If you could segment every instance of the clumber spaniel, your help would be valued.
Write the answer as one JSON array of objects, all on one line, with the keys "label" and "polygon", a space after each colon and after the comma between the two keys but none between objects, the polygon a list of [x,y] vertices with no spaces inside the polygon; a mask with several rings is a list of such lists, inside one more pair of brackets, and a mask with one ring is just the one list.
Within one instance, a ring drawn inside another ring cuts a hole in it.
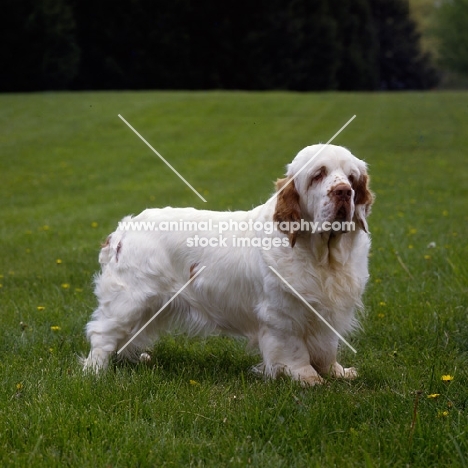
[{"label": "clumber spaniel", "polygon": [[[84,362],[84,369],[99,370],[105,368],[114,352],[133,360],[160,335],[171,330],[183,331],[193,335],[225,334],[243,336],[262,353],[263,363],[257,367],[269,378],[283,373],[305,384],[322,383],[322,374],[353,379],[357,375],[354,368],[343,368],[336,360],[339,337],[349,333],[355,324],[354,311],[362,306],[361,299],[368,277],[368,256],[370,241],[366,219],[374,198],[368,187],[367,165],[342,147],[331,145],[315,145],[304,148],[287,167],[286,178],[276,181],[277,192],[264,204],[249,211],[219,212],[182,208],[147,209],[137,216],[124,218],[118,229],[107,238],[98,257],[103,270],[96,278],[96,293],[99,304],[86,328],[91,350]],[[303,300],[312,306],[328,324],[319,319]]]}]

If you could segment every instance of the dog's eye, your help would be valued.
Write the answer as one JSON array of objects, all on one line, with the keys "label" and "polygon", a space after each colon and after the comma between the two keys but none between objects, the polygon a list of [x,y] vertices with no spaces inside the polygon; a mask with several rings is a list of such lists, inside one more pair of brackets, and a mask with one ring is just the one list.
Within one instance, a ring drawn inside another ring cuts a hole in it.
[{"label": "dog's eye", "polygon": [[326,174],[325,168],[322,167],[322,168],[313,175],[311,179],[310,185],[314,182],[318,182],[323,179],[323,178]]},{"label": "dog's eye", "polygon": [[355,180],[355,176],[352,174],[350,175],[349,175],[348,179],[351,185],[354,184]]}]

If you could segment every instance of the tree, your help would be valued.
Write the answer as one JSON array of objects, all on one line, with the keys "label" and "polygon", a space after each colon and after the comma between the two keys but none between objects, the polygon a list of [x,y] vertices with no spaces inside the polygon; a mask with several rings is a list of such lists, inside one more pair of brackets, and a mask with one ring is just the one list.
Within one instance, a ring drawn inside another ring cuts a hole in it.
[{"label": "tree", "polygon": [[[424,89],[434,85],[437,77],[426,56],[420,52],[419,38],[404,0],[259,0],[240,5],[237,0],[134,0],[123,2],[112,0],[4,0],[6,14],[0,17],[1,62],[0,91],[27,91],[49,89],[243,89],[255,90],[278,89],[301,91],[320,90]],[[452,0],[466,5],[468,0]]]},{"label": "tree", "polygon": [[461,74],[468,75],[468,0],[445,0],[439,8],[436,16],[437,26],[435,30],[440,42],[440,61],[441,65],[452,71],[457,72]]},{"label": "tree", "polygon": [[401,89],[427,89],[435,85],[438,81],[438,74],[431,64],[429,56],[421,52],[419,41],[420,37],[417,31],[416,26],[409,14],[409,3],[402,0],[370,0],[379,43],[379,59],[380,87],[384,89],[396,90]]},{"label": "tree", "polygon": [[82,53],[80,74],[73,84],[76,89],[150,89],[185,88],[189,82],[192,69],[189,59],[190,44],[188,27],[189,15],[188,0],[134,0],[130,2],[117,2],[113,0],[75,0],[75,15],[77,23],[77,40]]},{"label": "tree", "polygon": [[378,88],[379,84],[378,51],[377,32],[373,22],[372,13],[368,0],[333,0],[331,3],[334,17],[337,23],[337,38],[340,48],[339,66],[337,72],[338,90],[370,90]]},{"label": "tree", "polygon": [[329,10],[327,0],[316,0],[312,2],[301,0],[278,0],[265,2],[265,6],[258,18],[260,24],[249,33],[246,50],[254,67],[255,73],[261,81],[257,86],[261,89],[283,89],[300,91],[313,90],[336,89],[336,71],[339,65],[339,46],[337,42],[336,30],[337,26]]},{"label": "tree", "polygon": [[68,87],[79,71],[80,52],[75,39],[75,22],[72,10],[67,0],[45,0],[38,2],[31,0],[26,0],[18,2],[14,0],[5,0],[8,4],[3,6],[4,13],[1,17],[0,30],[0,39],[3,45],[0,51],[0,63],[2,63],[2,72],[0,76],[0,90],[5,91],[30,91],[44,89],[63,89]]}]

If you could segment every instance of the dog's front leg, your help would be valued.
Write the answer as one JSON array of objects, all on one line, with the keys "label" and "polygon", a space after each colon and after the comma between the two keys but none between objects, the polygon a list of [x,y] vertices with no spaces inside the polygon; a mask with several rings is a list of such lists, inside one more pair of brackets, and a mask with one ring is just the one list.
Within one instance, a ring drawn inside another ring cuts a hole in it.
[{"label": "dog's front leg", "polygon": [[338,336],[330,330],[325,330],[317,336],[309,336],[307,343],[308,348],[311,358],[311,362],[315,369],[322,375],[326,375],[337,378],[352,379],[356,378],[359,375],[354,367],[345,368],[337,362]]},{"label": "dog's front leg", "polygon": [[82,361],[84,371],[92,371],[96,373],[107,368],[110,358],[114,353],[113,349],[109,351],[105,349],[101,348],[93,348],[90,352],[87,358]]},{"label": "dog's front leg", "polygon": [[265,324],[261,327],[259,335],[259,345],[264,361],[264,372],[266,376],[275,378],[281,373],[288,375],[295,380],[297,380],[304,384],[312,386],[323,383],[323,380],[318,373],[310,363],[310,356],[306,344],[300,337],[293,334],[288,330],[282,330]]}]

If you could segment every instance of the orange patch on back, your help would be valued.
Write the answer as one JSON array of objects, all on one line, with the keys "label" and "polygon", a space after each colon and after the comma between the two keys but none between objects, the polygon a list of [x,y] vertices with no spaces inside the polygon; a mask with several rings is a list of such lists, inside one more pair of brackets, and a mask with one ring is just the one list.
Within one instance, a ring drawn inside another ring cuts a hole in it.
[{"label": "orange patch on back", "polygon": [[190,266],[190,279],[191,279],[195,276],[197,267],[199,266],[199,263],[195,263]]},{"label": "orange patch on back", "polygon": [[109,235],[106,240],[102,245],[101,243],[101,248],[104,248],[110,245],[111,235]]},{"label": "orange patch on back", "polygon": [[117,263],[118,259],[122,246],[121,241],[119,241],[119,242],[116,249],[116,261]]}]

